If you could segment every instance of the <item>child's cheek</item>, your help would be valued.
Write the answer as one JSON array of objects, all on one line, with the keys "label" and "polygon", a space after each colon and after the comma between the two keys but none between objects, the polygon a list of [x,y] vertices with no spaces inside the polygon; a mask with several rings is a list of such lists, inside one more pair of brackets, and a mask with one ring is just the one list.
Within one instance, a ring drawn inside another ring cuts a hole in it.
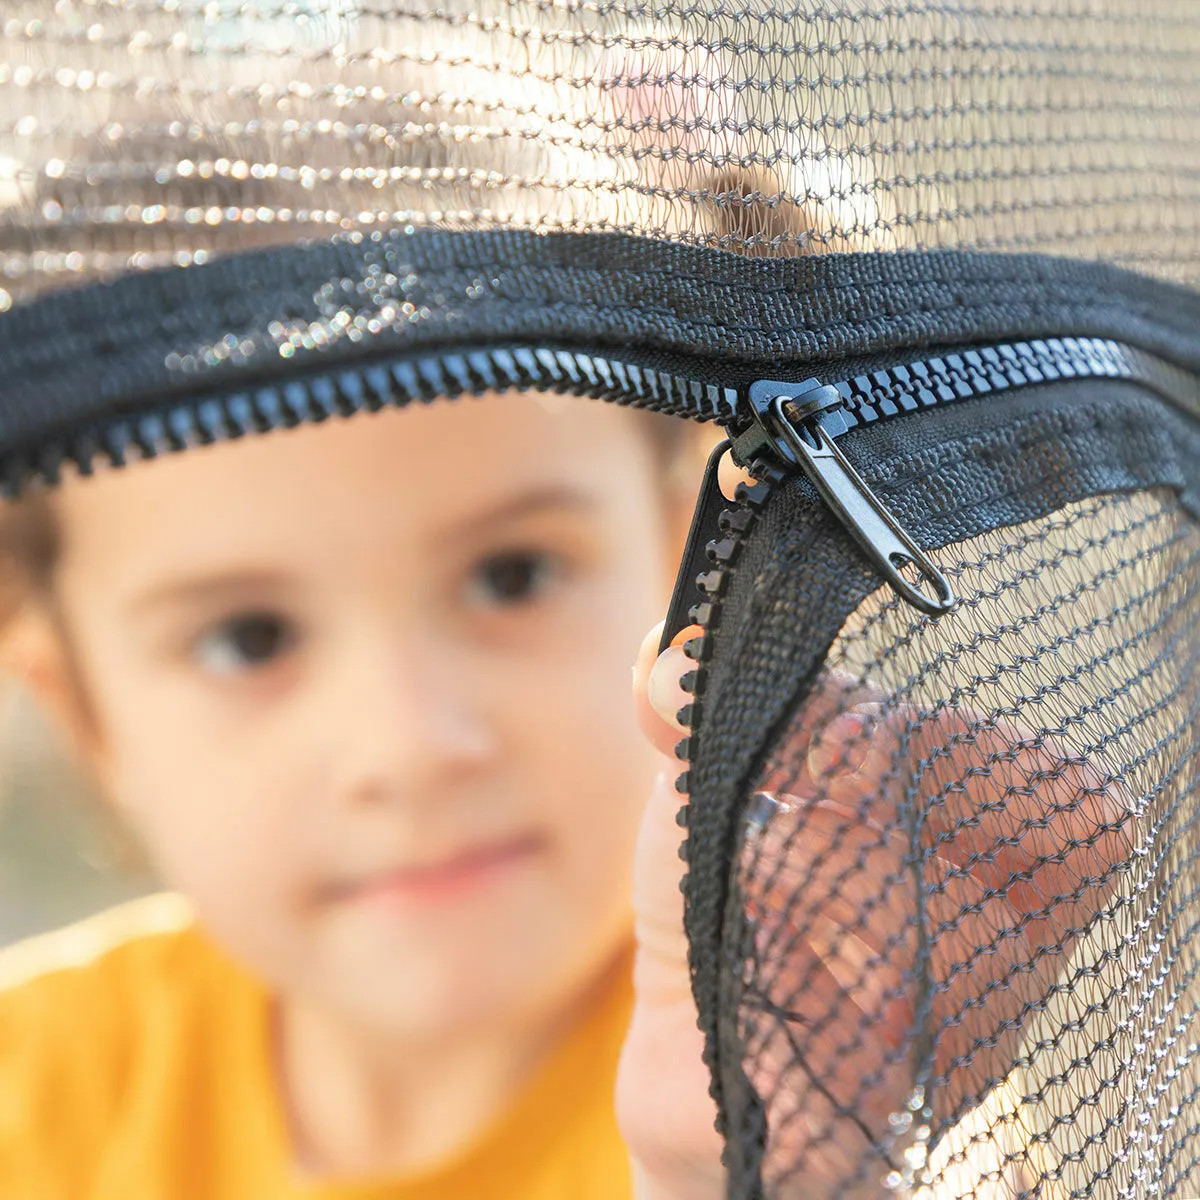
[{"label": "child's cheek", "polygon": [[143,845],[164,886],[182,892],[210,924],[229,929],[235,947],[261,922],[287,909],[290,894],[304,888],[300,873],[299,824],[289,825],[282,807],[248,757],[217,754],[201,745],[183,745],[178,738],[169,746],[132,757],[114,780],[118,802]]}]

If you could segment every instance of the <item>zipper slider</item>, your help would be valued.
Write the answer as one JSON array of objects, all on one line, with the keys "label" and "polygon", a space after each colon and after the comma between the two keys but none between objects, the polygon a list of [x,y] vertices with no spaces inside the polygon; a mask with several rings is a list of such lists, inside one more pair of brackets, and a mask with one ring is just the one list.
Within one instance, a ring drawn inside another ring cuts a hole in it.
[{"label": "zipper slider", "polygon": [[[825,423],[836,425],[836,414],[846,401],[838,389],[811,379],[800,384],[761,380],[750,386],[749,400],[757,421],[734,442],[734,453],[743,462],[749,462],[768,444],[777,456],[801,469],[877,569],[901,598],[929,616],[941,616],[952,608],[956,599],[948,580],[875,495],[837,445]],[[902,568],[913,566],[921,578],[919,587],[901,575]]]}]

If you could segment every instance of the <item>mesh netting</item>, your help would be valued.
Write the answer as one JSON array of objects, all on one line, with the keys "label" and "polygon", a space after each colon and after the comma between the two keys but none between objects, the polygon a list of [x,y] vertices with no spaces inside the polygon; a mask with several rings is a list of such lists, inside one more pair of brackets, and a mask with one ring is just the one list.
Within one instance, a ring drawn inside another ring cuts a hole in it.
[{"label": "mesh netting", "polygon": [[1045,251],[1130,265],[1160,276],[1193,282],[1200,259],[1200,148],[1193,132],[1200,113],[1200,29],[1192,0],[1087,0],[940,0],[637,4],[484,0],[431,5],[409,0],[5,0],[0,30],[0,306],[67,283],[153,266],[191,264],[239,248],[412,225],[625,231],[761,254],[937,247]]},{"label": "mesh netting", "polygon": [[[0,472],[9,483],[103,454],[112,460],[444,392],[567,380],[578,390],[747,426],[747,382],[862,370],[976,342],[1082,336],[1126,339],[1186,369],[1200,362],[1192,286],[1200,284],[1200,15],[1195,0],[683,0],[628,4],[595,0],[4,0],[0,12],[0,313],[0,448]],[[961,427],[952,480],[926,482],[927,533],[961,601],[936,621],[861,583],[868,570],[852,541],[824,542],[815,584],[798,571],[776,595],[765,551],[708,645],[711,691],[695,739],[687,900],[696,987],[735,1196],[830,1198],[912,1192],[942,1198],[1195,1196],[1199,1101],[1195,884],[1200,555],[1194,466],[1180,467],[1196,428],[1144,390],[1126,429],[1104,427],[1118,395],[1075,381],[1097,404],[1074,424],[1049,422],[1004,448],[1016,388],[1071,375],[1056,373],[944,387],[956,409],[998,407],[992,445]],[[946,404],[904,417],[888,383],[869,419],[844,439],[863,458],[911,450],[915,476],[934,475]],[[421,374],[403,354],[479,346],[526,350],[537,371],[478,356]],[[779,670],[842,631],[796,711],[767,719],[809,675]],[[763,768],[748,788],[718,770],[743,753]],[[772,529],[801,558],[811,530]],[[1100,462],[1101,433],[1125,458]],[[1051,500],[1014,511],[1044,483]]]},{"label": "mesh netting", "polygon": [[934,622],[879,592],[846,623],[811,695],[773,745],[740,829],[738,885],[744,912],[736,1020],[747,1083],[761,1099],[767,1135],[730,1131],[750,1145],[769,1197],[877,1195],[886,1190],[943,1198],[1192,1195],[1196,1193],[1195,1100],[1198,1093],[1195,828],[1198,762],[1200,531],[1168,493],[1078,503],[1048,519],[964,542],[938,554],[963,600],[955,613]]}]

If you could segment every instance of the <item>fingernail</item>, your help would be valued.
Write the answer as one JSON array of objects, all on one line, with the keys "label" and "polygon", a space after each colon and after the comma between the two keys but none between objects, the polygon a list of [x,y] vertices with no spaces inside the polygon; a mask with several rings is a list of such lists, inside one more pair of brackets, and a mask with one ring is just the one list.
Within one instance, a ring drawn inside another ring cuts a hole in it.
[{"label": "fingernail", "polygon": [[638,650],[632,669],[635,683],[640,670],[644,671],[648,663],[652,662],[653,658],[658,652],[658,646],[661,640],[665,621],[660,621],[646,634]]},{"label": "fingernail", "polygon": [[651,705],[659,716],[677,729],[683,730],[684,726],[678,721],[677,712],[693,698],[680,685],[680,678],[693,664],[681,647],[670,647],[657,658],[650,672],[647,683],[647,697]]},{"label": "fingernail", "polygon": [[779,803],[773,795],[765,792],[758,792],[751,797],[745,809],[744,818],[747,833],[751,835],[758,835],[764,830],[772,817],[779,809]]}]

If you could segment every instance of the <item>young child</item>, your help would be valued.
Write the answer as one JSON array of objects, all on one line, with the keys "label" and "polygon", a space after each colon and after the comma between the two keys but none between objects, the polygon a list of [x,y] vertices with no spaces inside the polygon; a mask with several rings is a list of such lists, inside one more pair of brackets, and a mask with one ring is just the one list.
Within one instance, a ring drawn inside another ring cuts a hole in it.
[{"label": "young child", "polygon": [[53,712],[174,893],[134,904],[0,955],[0,1193],[24,1197],[506,1197],[616,1198],[628,1193],[629,1164],[611,1112],[614,1071],[630,1008],[630,879],[635,831],[659,757],[642,739],[628,703],[628,663],[641,631],[663,608],[689,496],[667,464],[681,442],[674,425],[600,404],[523,395],[396,411],[231,443],[66,483],[3,514],[10,660]]},{"label": "young child", "polygon": [[[617,1200],[629,1191],[629,1162],[613,1116],[613,1078],[631,1003],[631,876],[635,831],[658,761],[630,713],[627,672],[641,633],[663,613],[692,496],[670,464],[684,461],[684,425],[583,401],[511,395],[378,414],[226,444],[79,480],[0,511],[7,661],[51,710],[171,891],[0,954],[0,1195],[95,1200],[381,1196]],[[504,52],[506,34],[432,7],[340,4],[144,7],[106,14],[86,45],[75,38],[75,13],[31,0],[20,23],[0,22],[0,73],[49,48],[61,79],[69,40],[97,91],[34,92],[10,146],[0,207],[0,312],[42,294],[150,266],[173,271],[224,255],[398,224],[641,229],[681,219],[644,181],[662,162],[599,152],[575,127],[603,113],[619,146],[629,143],[639,77],[596,35],[572,53],[605,90],[567,88]],[[358,321],[322,328],[324,340],[362,336]],[[311,336],[287,328],[280,355]]]}]

